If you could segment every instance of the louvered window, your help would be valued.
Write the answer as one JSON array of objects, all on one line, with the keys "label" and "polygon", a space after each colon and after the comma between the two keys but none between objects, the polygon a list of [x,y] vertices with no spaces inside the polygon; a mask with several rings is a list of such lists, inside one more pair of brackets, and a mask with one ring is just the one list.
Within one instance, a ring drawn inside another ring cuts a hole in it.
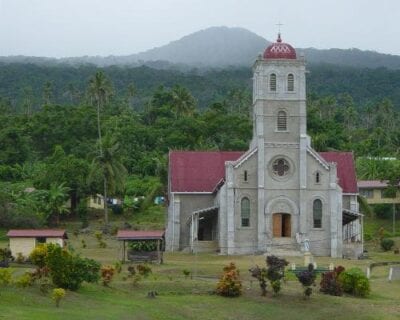
[{"label": "louvered window", "polygon": [[294,91],[294,76],[293,74],[289,74],[287,78],[287,90],[290,92]]},{"label": "louvered window", "polygon": [[278,112],[277,121],[277,130],[280,131],[286,131],[287,129],[287,119],[286,112],[284,111],[280,111]]},{"label": "louvered window", "polygon": [[276,89],[276,74],[271,74],[270,77],[270,81],[269,83],[270,87],[270,91],[274,91],[275,93]]}]

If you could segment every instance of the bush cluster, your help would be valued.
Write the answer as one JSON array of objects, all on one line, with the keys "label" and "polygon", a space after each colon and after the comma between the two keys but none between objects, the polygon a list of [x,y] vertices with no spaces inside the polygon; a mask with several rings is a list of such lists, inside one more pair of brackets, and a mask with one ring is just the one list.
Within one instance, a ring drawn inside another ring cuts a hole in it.
[{"label": "bush cluster", "polygon": [[308,269],[301,272],[297,274],[296,275],[299,281],[302,285],[304,289],[304,293],[305,297],[309,298],[311,296],[312,292],[312,286],[315,286],[316,274],[315,270],[314,269],[314,265],[310,263],[308,266]]},{"label": "bush cluster", "polygon": [[102,282],[104,286],[109,286],[115,273],[115,268],[111,266],[103,266],[101,269],[101,274]]},{"label": "bush cluster", "polygon": [[217,285],[216,294],[227,297],[236,297],[242,295],[242,286],[241,281],[239,277],[239,270],[237,270],[236,265],[232,262],[223,269],[224,272]]},{"label": "bush cluster", "polygon": [[343,288],[341,283],[339,280],[339,276],[345,269],[345,268],[341,266],[337,266],[333,271],[326,272],[322,274],[320,285],[320,291],[326,294],[332,295],[335,296],[342,296],[343,294]]},{"label": "bush cluster", "polygon": [[384,251],[388,251],[392,249],[394,245],[394,240],[387,238],[383,238],[380,243],[381,247]]},{"label": "bush cluster", "polygon": [[360,268],[352,268],[348,270],[341,273],[338,278],[343,287],[343,291],[352,295],[362,297],[366,297],[370,292],[370,285],[369,280]]}]

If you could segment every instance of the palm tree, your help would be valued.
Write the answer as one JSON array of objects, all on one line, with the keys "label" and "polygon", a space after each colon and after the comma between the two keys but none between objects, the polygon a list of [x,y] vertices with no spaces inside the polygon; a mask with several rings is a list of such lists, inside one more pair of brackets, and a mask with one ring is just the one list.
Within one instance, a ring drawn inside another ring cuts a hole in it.
[{"label": "palm tree", "polygon": [[172,101],[175,114],[176,118],[180,115],[185,115],[189,116],[194,114],[196,102],[194,98],[191,94],[186,88],[179,86],[175,86],[172,90],[171,92],[172,96]]},{"label": "palm tree", "polygon": [[122,191],[126,177],[127,171],[120,159],[120,144],[112,137],[107,134],[102,142],[103,146],[101,147],[102,153],[93,159],[90,177],[91,181],[98,174],[102,176],[103,180],[104,200],[104,219],[106,230],[107,230],[109,221],[108,217],[107,198],[108,195],[114,195]]},{"label": "palm tree", "polygon": [[[99,164],[104,162],[105,156],[103,149],[103,145],[101,129],[100,116],[100,111],[104,106],[104,105],[112,95],[112,85],[105,75],[102,71],[98,71],[89,81],[88,92],[92,105],[95,105],[97,109],[97,121],[98,137],[99,155],[97,158]],[[104,207],[105,223],[108,227],[107,197],[107,190],[108,180],[106,175],[107,174],[103,174],[104,198]],[[105,169],[101,172],[105,173]]]}]

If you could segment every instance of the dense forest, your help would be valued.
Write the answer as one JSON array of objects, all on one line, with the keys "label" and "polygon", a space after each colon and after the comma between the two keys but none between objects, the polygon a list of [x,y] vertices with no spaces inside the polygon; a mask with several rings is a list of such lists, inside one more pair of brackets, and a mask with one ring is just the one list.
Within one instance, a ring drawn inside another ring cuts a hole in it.
[{"label": "dense forest", "polygon": [[[154,195],[166,193],[168,150],[246,150],[251,136],[251,70],[240,69],[182,73],[178,71],[152,69],[148,67],[128,68],[109,67],[99,71],[93,66],[70,67],[66,66],[48,67],[32,65],[9,64],[0,66],[0,204],[0,226],[35,226],[57,222],[60,215],[67,212],[64,200],[71,199],[71,212],[85,219],[86,211],[84,199],[97,193],[124,198],[127,205],[135,206],[131,198],[143,195],[151,202]],[[400,144],[399,71],[341,68],[330,66],[311,67],[308,82],[308,132],[312,138],[314,148],[319,151],[334,150],[353,150],[357,159],[359,177],[365,179],[388,179],[395,183],[400,176],[400,162],[386,158],[399,158]]]}]

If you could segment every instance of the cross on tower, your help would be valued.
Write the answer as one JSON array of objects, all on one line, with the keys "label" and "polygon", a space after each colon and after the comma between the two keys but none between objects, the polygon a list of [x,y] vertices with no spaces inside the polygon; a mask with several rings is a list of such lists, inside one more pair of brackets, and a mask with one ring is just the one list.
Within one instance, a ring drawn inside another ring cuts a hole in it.
[{"label": "cross on tower", "polygon": [[276,24],[278,27],[278,31],[279,35],[281,31],[281,26],[283,26],[283,24],[279,22]]}]

